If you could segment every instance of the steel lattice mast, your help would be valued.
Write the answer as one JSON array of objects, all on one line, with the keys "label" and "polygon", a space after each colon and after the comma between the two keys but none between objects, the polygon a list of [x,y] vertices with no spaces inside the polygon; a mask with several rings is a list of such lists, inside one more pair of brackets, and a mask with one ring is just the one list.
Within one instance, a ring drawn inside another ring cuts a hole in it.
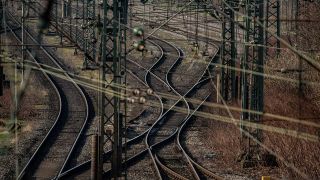
[{"label": "steel lattice mast", "polygon": [[[281,27],[280,29],[281,24],[280,19],[280,0],[267,0],[266,3],[266,29],[267,27],[268,31],[266,31],[266,40],[265,40],[267,48],[266,49],[266,53],[267,57],[273,57],[276,55],[278,56],[280,53],[280,41],[271,34],[274,34],[279,37],[280,37],[281,33],[280,35]],[[268,32],[269,30],[270,32],[270,33]]]},{"label": "steel lattice mast", "polygon": [[305,50],[311,47],[309,47],[309,43],[306,39],[307,34],[303,32],[304,26],[303,28],[304,22],[299,20],[304,20],[309,18],[308,15],[309,14],[308,11],[307,7],[310,2],[302,0],[297,0],[296,3],[296,21],[297,19],[296,26],[296,40],[297,48],[300,50]]},{"label": "steel lattice mast", "polygon": [[[0,57],[0,96],[4,95],[3,94],[3,84],[4,76],[2,64],[2,57]],[[0,1],[0,29],[2,30],[4,26],[3,17],[3,10],[4,4],[3,6],[2,1]],[[2,36],[0,33],[0,43],[2,43]],[[0,45],[0,52],[2,55],[2,48]]]},{"label": "steel lattice mast", "polygon": [[120,102],[120,94],[126,94],[125,90],[119,86],[125,87],[126,81],[126,26],[127,22],[128,0],[103,0],[103,27],[101,43],[102,41],[102,61],[100,67],[101,88],[103,88],[104,92],[109,91],[113,91],[114,94],[100,93],[100,115],[101,117],[99,129],[99,155],[98,166],[99,176],[103,171],[103,155],[106,149],[112,147],[112,155],[110,159],[112,171],[112,176],[115,180],[122,176],[122,154],[123,156],[122,145],[125,132],[126,102]]},{"label": "steel lattice mast", "polygon": [[[264,16],[264,0],[246,0],[245,15],[246,15],[245,20],[245,48],[244,57],[242,63],[242,101],[241,126],[242,134],[241,147],[244,154],[245,155],[243,160],[248,163],[256,163],[259,159],[260,148],[258,143],[251,138],[247,136],[249,134],[243,133],[243,131],[248,133],[254,138],[259,141],[262,141],[262,131],[257,128],[244,126],[245,122],[248,121],[254,123],[259,123],[262,121],[262,117],[260,114],[252,113],[247,112],[248,109],[255,111],[263,112],[263,102],[264,96],[263,92],[264,84],[264,80],[263,76],[252,74],[254,72],[263,73],[264,71],[263,67],[264,63],[265,54],[263,45],[264,43],[264,30],[262,25]],[[258,20],[261,23],[257,23]]]},{"label": "steel lattice mast", "polygon": [[224,19],[222,23],[222,36],[223,42],[222,40],[221,57],[221,62],[222,66],[221,71],[221,93],[223,97],[225,100],[229,100],[235,98],[237,93],[236,92],[236,75],[234,70],[237,51],[236,47],[236,43],[235,20],[235,13],[234,11],[238,6],[239,1],[227,0],[224,2],[222,2],[222,4],[224,15]]},{"label": "steel lattice mast", "polygon": [[[79,46],[81,50],[84,50],[84,43],[85,45],[84,39],[84,35],[83,30],[79,27],[83,27],[84,24],[81,25],[81,20],[79,19],[85,19],[84,14],[83,8],[80,8],[82,4],[83,7],[85,5],[82,3],[81,2],[85,2],[82,0],[76,0],[76,4],[75,17],[75,32],[72,37],[73,41]],[[82,1],[80,2],[78,1]]]},{"label": "steel lattice mast", "polygon": [[96,59],[96,41],[97,43],[95,32],[96,17],[95,10],[95,0],[85,0],[84,4],[86,8],[84,12],[85,16],[84,21],[84,40],[85,38],[84,45],[84,58],[83,67],[86,68],[87,68],[93,65]]}]

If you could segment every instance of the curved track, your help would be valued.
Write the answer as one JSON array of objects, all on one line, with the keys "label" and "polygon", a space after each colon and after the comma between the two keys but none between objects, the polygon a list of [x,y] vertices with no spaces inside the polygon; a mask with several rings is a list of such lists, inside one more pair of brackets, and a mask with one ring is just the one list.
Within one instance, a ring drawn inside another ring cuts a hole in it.
[{"label": "curved track", "polygon": [[[195,175],[195,179],[224,179],[209,170],[208,170],[195,161],[189,154],[191,154],[184,144],[185,144],[185,140],[183,139],[183,135],[185,132],[186,134],[188,122],[189,124],[192,119],[190,115],[187,120],[179,127],[179,130],[176,139],[177,146],[178,148],[187,160],[190,166],[192,166],[195,170],[196,174]],[[210,78],[206,78],[206,79],[201,80],[197,86],[197,90],[192,93],[191,93],[186,97],[189,98],[196,99],[201,101],[203,102],[199,105],[189,102],[191,108],[195,111],[202,107],[201,106],[208,98],[211,95],[213,87],[209,87],[212,85],[209,83],[211,80]]]},{"label": "curved track", "polygon": [[[201,171],[209,177],[220,178],[220,177],[202,167],[202,166],[198,164],[189,157],[184,150],[181,151],[184,153],[189,165],[192,164],[197,167],[198,171]],[[181,135],[180,137],[181,132],[183,132],[182,129],[185,130],[184,125],[186,124],[183,124],[182,127],[179,128],[178,139],[177,137],[179,147],[178,148],[179,150],[182,149],[180,142],[179,143]],[[151,67],[151,68],[147,70],[147,72],[145,76],[145,82],[146,82],[148,75],[152,74],[155,78],[161,81],[161,77],[160,79],[159,76],[157,76],[149,72],[155,67]],[[162,82],[162,86],[165,88],[170,89],[170,84],[168,84],[168,79],[166,79],[167,83]],[[144,71],[140,71],[136,72],[129,72],[134,75],[140,76],[139,78],[142,79],[141,77],[141,72],[143,72]],[[144,137],[145,133],[141,133],[142,136],[136,136],[139,138],[133,138],[134,141],[129,141],[131,142],[135,142],[135,141],[140,139]],[[192,167],[192,170],[194,174],[195,168]],[[143,69],[142,65],[141,67],[137,67],[141,70]],[[149,82],[149,87],[153,87],[152,86]],[[167,75],[166,78],[171,77],[171,76]],[[200,39],[204,39],[206,38],[200,37]],[[132,61],[130,62],[132,62],[139,66],[139,65]],[[214,44],[210,43],[210,44],[215,46]],[[155,66],[159,63],[157,63],[153,66]],[[139,119],[139,117],[134,118],[137,119]],[[191,118],[189,117],[187,120],[189,120]],[[196,180],[198,176],[196,174]],[[143,114],[140,115],[143,116]],[[159,58],[160,59],[163,57]],[[187,122],[189,121],[185,121]],[[132,143],[128,143],[130,144]],[[164,100],[165,102],[165,99]],[[159,161],[158,162],[159,164]]]},{"label": "curved track", "polygon": [[[164,170],[168,175],[166,176],[170,176],[177,177],[178,173],[168,170],[171,168],[166,168],[167,166],[160,162],[155,159],[157,159],[154,155],[154,149],[167,143],[171,140],[176,136],[179,129],[179,125],[187,120],[191,117],[195,111],[193,111],[190,116],[187,116],[179,121],[176,125],[176,130],[170,135],[163,139],[158,142],[151,145],[148,143],[150,148],[141,151],[135,155],[129,158],[126,163],[127,166],[135,163],[142,158],[149,152],[155,165],[156,171],[160,179],[164,177]],[[150,87],[155,88],[154,85],[158,85],[160,81],[162,84],[161,90],[166,89],[170,88],[171,92],[173,87],[168,82],[170,78],[166,76],[170,76],[170,73],[179,59],[181,58],[180,56],[172,62],[172,64],[167,66],[169,68],[164,78],[161,78],[152,71],[157,68],[158,68],[164,59],[164,53],[153,66],[147,69],[142,66],[134,61],[128,60],[128,62],[138,67],[138,72],[136,69],[134,74],[140,79],[144,77],[145,84],[146,84]],[[168,106],[167,111],[160,116],[153,126],[143,133],[136,137],[128,141],[127,146],[134,144],[142,139],[146,136],[146,132],[148,132],[148,136],[150,136],[152,129],[158,124],[162,123],[162,121],[169,111],[173,111],[173,109],[181,100],[185,96],[179,95],[180,99],[172,104],[169,102],[172,107]],[[66,179],[73,176],[78,173],[90,167],[90,160],[80,165],[67,171],[60,176],[60,178]],[[201,166],[196,163],[189,157],[183,154],[184,158],[189,160],[183,162],[189,166],[191,161],[193,165],[191,165],[193,174],[196,174],[195,170],[194,165],[197,165],[198,170]],[[193,86],[191,88],[186,94],[186,95],[190,92],[196,89],[198,84],[202,84],[199,79],[197,83]],[[110,175],[110,171],[106,172],[106,176]],[[111,155],[107,152],[106,157],[108,157]],[[149,79],[152,77],[155,79],[153,81]],[[131,65],[127,65],[129,70]],[[196,110],[202,105],[200,105],[194,110]],[[158,166],[162,166],[160,171]],[[151,81],[154,82],[156,83],[151,84]],[[207,170],[213,177],[211,172]],[[203,171],[207,171],[203,168],[202,169]],[[129,71],[131,74],[132,72],[130,69]],[[202,76],[204,75],[205,71],[204,71]],[[167,100],[161,98],[165,101]],[[205,98],[203,102],[207,99]],[[145,74],[145,76],[142,75]],[[198,177],[198,175],[195,176]]]},{"label": "curved track", "polygon": [[[127,68],[128,68],[127,72],[128,72],[137,80],[145,86],[148,87],[152,87],[147,80],[150,75],[150,74],[154,76],[159,80],[158,84],[165,84],[164,86],[167,87],[164,81],[157,77],[149,71],[159,62],[160,58],[156,60],[155,64],[151,65],[151,67],[147,68],[145,68],[136,62],[129,59],[128,60]],[[90,167],[91,161],[89,160],[61,174],[60,179],[68,179],[76,176],[82,172],[88,171]],[[124,146],[128,147],[128,148],[138,144],[145,138],[150,129],[149,127],[148,129],[144,131],[138,135],[128,140],[128,141]],[[126,164],[129,165],[137,159],[139,159],[147,154],[147,151],[144,150],[134,155],[127,160]],[[164,110],[162,99],[159,95],[155,94],[154,93],[155,98],[156,99],[154,100],[159,102],[160,106],[159,111],[160,109],[159,116],[155,119],[159,119],[162,115]],[[108,151],[104,156],[105,159],[109,158],[111,154],[111,151]],[[160,57],[162,57],[163,53],[161,49],[160,48],[161,53]],[[157,46],[157,45],[153,43],[153,44]]]},{"label": "curved track", "polygon": [[[60,75],[67,77],[65,79],[57,78],[57,77],[49,75],[48,76],[58,90],[60,95],[61,110],[59,116],[27,164],[20,173],[18,179],[35,178],[54,178],[61,172],[62,172],[65,166],[69,161],[83,131],[87,123],[89,107],[88,106],[86,97],[78,85],[65,73],[61,73]],[[39,42],[35,38],[36,34],[26,28],[25,32],[26,36],[25,39],[27,43],[39,45],[40,46],[34,46],[28,47],[27,51],[30,57],[40,64],[44,64],[59,69],[63,69],[59,64],[57,60],[50,50],[41,46]],[[18,41],[21,41],[21,29],[17,28],[21,25],[8,11],[7,17],[8,23],[8,27]],[[41,68],[45,69],[45,68],[40,66]]]},{"label": "curved track", "polygon": [[[179,102],[175,103],[171,100],[167,100],[167,105],[173,107],[178,106],[187,110],[186,114],[179,112],[172,111],[170,108],[159,121],[153,125],[146,138],[146,143],[149,148],[149,154],[155,159],[156,163],[156,168],[158,165],[161,169],[160,173],[160,177],[166,177],[166,165],[158,159],[161,157],[167,157],[167,155],[153,150],[153,145],[162,142],[167,142],[163,141],[171,137],[171,135],[176,133],[177,128],[181,122],[189,116],[190,112],[189,105],[183,95],[177,92],[170,81],[170,77],[172,69],[182,60],[183,55],[182,51],[176,48],[176,47],[165,41],[157,39],[151,39],[154,41],[162,48],[165,54],[162,58],[161,63],[157,65],[157,69],[153,70],[155,74],[165,80],[170,89],[168,89],[171,95],[180,97]],[[178,163],[180,164],[175,166],[180,168],[175,170],[179,172],[179,174],[184,173],[188,177],[192,177],[192,174],[186,173],[187,171],[182,171],[186,167],[184,162],[179,156],[174,158],[179,160],[174,162],[168,162],[173,159],[168,158],[166,164]],[[168,93],[163,91],[166,90],[162,88],[160,89],[155,89],[155,91],[163,93]],[[172,152],[170,152],[170,145],[162,148],[169,149],[165,151],[172,155]],[[157,71],[159,67],[161,67],[161,71]],[[162,72],[168,72],[165,74]],[[152,79],[149,80],[152,82]]]},{"label": "curved track", "polygon": [[[163,98],[160,101],[163,107],[162,100],[168,105],[167,111],[163,114],[163,109],[160,116],[153,126],[143,133],[129,141],[127,144],[128,145],[146,136],[146,145],[149,147],[148,150],[153,160],[159,177],[164,178],[171,176],[176,178],[185,179],[185,177],[180,175],[184,173],[185,169],[171,169],[167,167],[171,164],[176,164],[176,162],[170,162],[172,159],[164,163],[163,160],[158,160],[162,157],[156,147],[164,142],[166,143],[174,137],[177,137],[178,143],[178,149],[182,149],[182,152],[177,152],[180,165],[180,167],[189,167],[192,173],[184,175],[189,179],[194,178],[199,180],[199,177],[194,166],[197,165],[185,152],[179,142],[181,131],[187,121],[200,106],[197,106],[191,114],[190,105],[183,96],[189,94],[182,95],[177,91],[170,80],[170,73],[181,60],[183,55],[181,50],[178,49],[169,43],[158,39],[151,39],[159,45],[164,52],[164,54],[160,57],[158,62],[153,65],[150,69],[145,69],[148,71],[145,75],[145,83],[156,91],[159,92],[168,93],[167,91],[163,92],[164,89],[168,89],[169,93],[175,96],[179,96],[180,98],[177,102]],[[188,109],[187,116],[183,113],[175,112],[172,110],[175,106]],[[166,53],[175,51],[177,53],[175,58],[171,54],[166,58]],[[197,85],[201,84],[200,79],[190,90],[195,91]],[[66,173],[62,173],[60,177],[63,177],[71,171],[67,171]],[[128,162],[133,160],[135,156],[129,158]],[[134,73],[141,78],[141,76],[139,73]],[[201,169],[199,165],[196,168]],[[160,66],[162,70],[158,70]],[[161,130],[165,135],[161,134]],[[207,100],[205,97],[203,101]],[[89,160],[86,164],[90,163]],[[161,173],[159,167],[161,167]],[[106,155],[107,158],[108,153]],[[166,72],[168,73],[161,73]]]},{"label": "curved track", "polygon": [[[166,171],[166,173],[175,178],[180,177],[181,179],[181,176],[179,176],[179,173],[176,173],[169,168],[158,160],[159,159],[155,156],[153,159],[162,169],[162,171]],[[149,155],[150,153],[153,157],[153,152],[151,152],[152,148],[157,149],[155,148],[162,146],[162,145],[167,143],[175,136],[177,131],[173,131],[175,132],[166,137],[161,141],[152,145],[149,149]],[[168,111],[172,111],[172,108],[180,101],[177,101],[174,105],[169,108],[169,110],[165,112],[163,116],[157,121],[156,122],[152,127],[154,127],[161,123],[161,119],[163,119],[165,115],[169,114]],[[200,83],[196,83],[188,92],[192,91],[197,88],[198,88],[198,85],[203,83],[204,82],[200,82],[200,78],[198,82]],[[198,174],[195,171],[194,167],[193,169],[193,164],[196,165],[199,167],[201,166],[199,165],[193,161],[193,163],[194,164],[189,163],[192,170],[193,173],[194,171],[194,174]],[[130,162],[138,159],[137,156],[145,152],[143,151],[136,156],[129,159]],[[170,72],[174,67],[174,65],[178,62],[176,61],[170,68],[166,76],[169,76]],[[161,178],[163,177],[163,173],[161,173],[158,171],[159,178]],[[159,81],[159,77],[154,74],[151,71],[150,74],[154,75]],[[165,77],[166,81],[168,82],[169,77]],[[171,83],[168,83],[170,88],[174,88],[169,84]],[[138,68],[143,68],[142,66],[137,64],[140,67]],[[186,159],[190,159],[190,157],[186,157],[185,155]],[[209,172],[211,176],[213,176],[211,172],[207,171]],[[198,175],[193,175],[196,177],[198,177]],[[204,167],[202,170],[205,171]],[[198,108],[201,106],[199,105],[197,108]],[[156,165],[156,169],[158,169],[158,168]],[[162,58],[158,59],[161,60]],[[202,77],[204,75],[203,73]],[[204,99],[203,103],[205,101]],[[154,131],[157,132],[157,130]],[[192,113],[193,114],[195,111]],[[185,119],[186,120],[189,118]],[[151,128],[151,130],[150,133],[152,130]]]}]

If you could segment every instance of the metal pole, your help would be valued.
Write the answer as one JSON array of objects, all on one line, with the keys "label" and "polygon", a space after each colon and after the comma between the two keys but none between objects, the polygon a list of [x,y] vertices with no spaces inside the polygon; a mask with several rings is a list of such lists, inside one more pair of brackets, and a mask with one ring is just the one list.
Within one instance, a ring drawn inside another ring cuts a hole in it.
[{"label": "metal pole", "polygon": [[122,147],[124,134],[125,124],[123,121],[126,116],[126,101],[120,102],[119,94],[125,93],[125,91],[121,90],[120,85],[126,85],[126,28],[120,24],[127,24],[128,0],[103,0],[103,31],[101,39],[102,45],[102,63],[100,67],[100,78],[103,83],[100,84],[100,88],[111,90],[115,93],[111,95],[100,92],[100,116],[101,118],[99,128],[99,170],[100,178],[102,178],[103,166],[103,159],[104,145],[111,146],[112,150],[111,159],[107,162],[111,163],[112,177],[114,179],[118,179],[123,176],[122,171],[124,170],[122,166]]},{"label": "metal pole", "polygon": [[[281,33],[280,10],[280,0],[267,0],[266,3],[266,16],[265,14],[266,28],[272,33],[270,33],[266,31],[265,33],[266,33],[265,37],[266,37],[265,43],[267,48],[266,51],[266,56],[268,57],[272,57],[279,56],[280,52],[280,41],[276,38],[275,38],[273,34],[276,34],[276,36],[280,37]],[[276,48],[276,50],[273,49]]]},{"label": "metal pole", "polygon": [[[1,63],[2,59],[0,56],[0,96],[3,96],[3,85],[4,81],[3,83],[4,79],[4,75],[3,68],[1,64],[2,62]],[[1,34],[0,36],[0,43],[1,41]],[[1,51],[1,47],[0,49]]]},{"label": "metal pole", "polygon": [[[133,19],[133,12],[134,0],[129,0],[129,24],[130,22],[129,26],[132,30],[133,27],[133,21],[132,23]],[[130,40],[132,40],[133,36],[133,35],[132,31],[128,31],[130,32]]]},{"label": "metal pole", "polygon": [[85,18],[84,23],[84,48],[84,54],[85,52],[83,66],[84,69],[89,68],[93,68],[94,64],[95,66],[96,54],[96,43],[95,30],[96,26],[95,25],[96,21],[95,12],[95,0],[86,0],[86,11],[84,18]]},{"label": "metal pole", "polygon": [[[55,22],[57,27],[58,27],[58,16],[59,18],[58,13],[58,0],[55,0],[55,16],[56,14]],[[58,29],[57,28],[56,32],[57,33],[58,33]],[[59,34],[57,34],[55,34],[57,35]]]},{"label": "metal pole", "polygon": [[80,18],[79,15],[79,0],[76,0],[76,10],[77,8],[76,12],[76,16],[75,14],[76,18],[76,23],[75,21],[76,24],[75,29],[76,43],[79,44],[79,38],[77,37],[79,37],[78,33],[79,21],[78,19]]},{"label": "metal pole", "polygon": [[69,19],[69,35],[72,40],[72,2],[70,1],[68,1],[67,8],[67,15]]},{"label": "metal pole", "polygon": [[[4,95],[3,94],[3,84],[4,76],[2,64],[2,57],[0,57],[0,96]],[[3,19],[3,9],[4,5],[2,4],[2,0],[0,0],[0,29],[2,29],[4,24]],[[0,44],[2,44],[2,34],[0,34]],[[2,46],[0,46],[0,53],[2,53]]]},{"label": "metal pole", "polygon": [[[222,78],[221,87],[221,93],[224,99],[227,100],[235,99],[237,91],[236,88],[236,80],[235,76],[236,74],[234,69],[233,69],[236,65],[236,58],[237,52],[236,45],[236,41],[235,22],[234,24],[235,18],[234,8],[238,7],[238,3],[230,0],[228,0],[222,4],[223,10],[224,12],[228,17],[225,18],[222,24],[222,38],[221,59],[222,66],[221,71],[221,80]],[[229,8],[230,5],[233,9]]]},{"label": "metal pole", "polygon": [[98,159],[98,136],[99,135],[95,134],[93,135],[92,136],[92,143],[91,158],[92,162],[91,160],[91,180],[97,180],[98,174],[97,175]]},{"label": "metal pole", "polygon": [[[262,140],[262,131],[257,128],[250,128],[243,126],[243,121],[249,121],[255,123],[259,123],[262,121],[262,117],[260,114],[248,113],[247,110],[263,112],[263,105],[264,93],[263,95],[264,87],[264,77],[262,76],[252,74],[247,72],[248,71],[263,73],[264,69],[263,70],[265,54],[263,46],[256,46],[260,44],[264,44],[264,27],[260,25],[257,21],[263,24],[264,14],[264,5],[263,0],[246,0],[246,7],[245,11],[247,16],[245,26],[246,30],[245,35],[245,52],[242,64],[243,71],[242,76],[242,103],[241,124],[240,126],[241,130],[245,131],[255,138],[257,140],[261,142]],[[243,159],[244,163],[243,166],[248,167],[256,165],[259,160],[260,162],[260,148],[259,144],[254,141],[250,138],[243,134],[242,133],[241,145],[244,156]]]},{"label": "metal pole", "polygon": [[[64,29],[63,31],[64,27],[64,0],[61,0],[61,12],[62,10],[61,15],[61,26],[60,41],[61,46],[63,43],[63,33]],[[57,19],[59,17],[57,13]],[[58,4],[57,5],[58,7]]]},{"label": "metal pole", "polygon": [[219,91],[221,83],[220,80],[220,74],[217,74],[217,83],[216,87],[217,85],[216,98],[216,102],[219,103],[220,103],[220,92]]},{"label": "metal pole", "polygon": [[197,3],[196,8],[196,13],[195,11],[196,15],[195,13],[196,19],[195,17],[196,21],[195,34],[195,42],[197,47],[196,49],[197,57],[198,55],[199,44],[198,39],[198,32],[199,30],[198,28],[199,24],[198,26],[199,21],[198,23],[199,19],[199,11],[198,13],[199,9],[199,3]]},{"label": "metal pole", "polygon": [[104,130],[105,122],[105,103],[106,99],[105,95],[101,90],[106,86],[102,83],[106,81],[105,67],[103,66],[106,66],[106,45],[107,25],[107,10],[108,3],[107,5],[107,0],[103,0],[103,28],[101,36],[101,43],[102,49],[101,54],[101,58],[100,75],[100,82],[99,101],[100,117],[98,133],[99,133],[98,140],[99,145],[98,160],[98,180],[102,179],[103,167],[103,160],[104,148],[105,140],[104,136],[105,134]]},{"label": "metal pole", "polygon": [[21,57],[22,55],[21,60],[21,73],[22,77],[21,79],[21,83],[23,83],[24,79],[24,68],[25,52],[25,45],[24,47],[25,41],[25,36],[24,32],[25,22],[25,4],[24,0],[20,3],[22,3],[22,12],[21,16],[22,14],[21,21],[21,43],[22,47],[21,45],[22,50]]}]

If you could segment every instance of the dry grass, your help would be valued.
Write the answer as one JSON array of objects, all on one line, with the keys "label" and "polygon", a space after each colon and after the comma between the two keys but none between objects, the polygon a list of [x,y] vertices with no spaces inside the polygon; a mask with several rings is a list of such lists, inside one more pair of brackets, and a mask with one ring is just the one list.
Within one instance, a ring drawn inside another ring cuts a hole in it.
[{"label": "dry grass", "polygon": [[[290,168],[286,167],[282,162],[278,160],[279,164],[279,168],[273,168],[259,167],[251,169],[242,169],[240,163],[236,162],[240,147],[240,133],[238,127],[231,124],[226,124],[219,122],[213,121],[209,124],[210,130],[206,136],[209,136],[211,140],[208,144],[208,147],[218,154],[216,164],[220,172],[226,172],[226,169],[252,177],[257,178],[264,174],[269,174],[273,177],[293,179],[302,179],[299,175]],[[319,112],[318,100],[311,101],[312,97],[316,94],[317,88],[310,86],[304,86],[303,93],[299,93],[299,84],[290,82],[276,80],[269,78],[265,78],[265,112],[316,122],[319,122]],[[281,135],[274,133],[264,132],[264,144],[291,163],[302,172],[306,174],[312,179],[320,179],[320,144],[296,139],[296,138]],[[277,71],[282,68],[291,69],[296,69],[299,63],[298,58],[287,52],[283,52],[283,56],[276,60],[271,60],[266,63],[266,73],[287,78],[298,80],[299,72],[282,73]],[[318,129],[269,118],[264,117],[264,124],[305,132],[312,134],[317,134]],[[320,78],[312,73],[308,74],[305,72],[303,80],[311,80],[319,82]],[[207,109],[210,113],[217,113],[226,116],[230,116],[225,110]],[[239,119],[239,113],[231,112],[235,118]],[[240,104],[235,103],[229,105],[240,107]]]},{"label": "dry grass", "polygon": [[[270,78],[265,78],[265,87],[264,111],[270,113],[294,118],[319,123],[320,119],[320,89],[318,85],[302,84],[301,92],[299,89],[299,58],[290,52],[283,50],[280,58],[268,60],[266,63],[265,73],[290,79],[296,80],[298,82],[292,82],[277,80]],[[239,128],[233,125],[215,121],[210,121],[208,131],[204,133],[204,137],[208,137],[210,140],[206,146],[218,155],[214,163],[217,172],[239,174],[256,179],[258,179],[263,175],[270,175],[274,178],[297,179],[302,179],[298,172],[287,166],[278,158],[279,167],[258,167],[250,169],[242,169],[240,163],[236,161],[240,148],[240,135]],[[308,176],[308,179],[320,179],[320,143],[307,141],[270,132],[264,132],[264,144],[278,155],[282,157],[300,171]],[[263,124],[304,132],[315,135],[319,135],[319,129],[312,127],[265,117]],[[302,60],[302,81],[320,82],[320,73]],[[206,109],[206,111],[226,116],[230,115],[224,110],[210,109]],[[318,54],[307,54],[319,61]],[[236,119],[240,118],[239,113],[231,112]],[[291,71],[284,73],[280,72],[281,67]],[[236,106],[240,107],[240,103],[234,103],[230,106]]]}]

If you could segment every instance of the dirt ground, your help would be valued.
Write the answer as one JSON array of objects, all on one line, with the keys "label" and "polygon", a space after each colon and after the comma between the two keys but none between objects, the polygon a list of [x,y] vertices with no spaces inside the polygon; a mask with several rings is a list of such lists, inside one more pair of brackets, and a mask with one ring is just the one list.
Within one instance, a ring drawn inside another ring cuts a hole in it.
[{"label": "dirt ground", "polygon": [[[14,95],[14,84],[10,83],[10,87],[6,86],[4,90],[4,95],[0,97],[0,163],[0,179],[14,179],[16,171],[23,167],[27,162],[37,147],[38,146],[56,118],[59,107],[59,103],[53,103],[56,95],[51,86],[40,71],[35,70],[31,72],[19,104],[17,118],[19,126],[17,134],[12,129],[13,121],[11,120],[12,106],[12,98]],[[14,80],[13,67],[12,65],[6,64],[5,68],[6,80]],[[17,71],[17,85],[20,85],[21,75],[20,77],[21,71]],[[8,52],[17,58],[19,52],[13,51]],[[11,39],[7,39],[8,42]]]},{"label": "dirt ground", "polygon": [[[207,119],[198,122],[206,121],[209,122],[207,130],[201,135],[205,139],[210,138],[209,143],[204,143],[210,151],[216,154],[214,164],[214,171],[223,174],[239,174],[251,179],[259,179],[264,175],[268,175],[273,178],[286,179],[300,179],[304,178],[311,179],[320,179],[320,143],[280,134],[279,133],[263,131],[263,144],[276,155],[278,166],[268,167],[261,166],[243,169],[237,159],[240,151],[240,133],[239,128],[234,125]],[[318,72],[311,68],[306,64],[302,64],[302,82],[303,80],[301,91],[299,89],[299,71],[295,70],[299,68],[299,59],[291,54],[283,51],[283,56],[276,61],[269,61],[266,65],[265,73],[271,75],[284,78],[286,80],[280,80],[269,77],[265,77],[265,85],[264,112],[284,116],[302,121],[313,122],[319,125],[320,118],[319,93],[319,84],[308,84],[308,82],[320,82],[320,77]],[[280,128],[293,130],[319,136],[319,128],[289,121],[263,116],[263,124]],[[204,110],[213,114],[218,114],[229,117],[229,115],[225,110],[209,108]],[[240,113],[232,110],[232,114],[236,120],[240,118]],[[228,104],[231,106],[240,107],[240,101]],[[280,68],[284,68],[290,71],[284,73],[280,73]],[[286,81],[293,78],[294,82]],[[216,99],[212,98],[212,103]]]}]

